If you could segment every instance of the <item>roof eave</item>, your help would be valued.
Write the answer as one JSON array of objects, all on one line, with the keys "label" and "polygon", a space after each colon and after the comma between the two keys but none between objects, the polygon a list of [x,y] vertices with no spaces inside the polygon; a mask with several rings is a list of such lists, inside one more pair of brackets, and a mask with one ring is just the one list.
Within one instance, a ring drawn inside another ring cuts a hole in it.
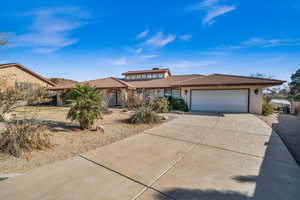
[{"label": "roof eave", "polygon": [[242,83],[236,84],[238,83],[219,84],[194,84],[171,85],[173,87],[213,87],[230,86],[259,86],[270,87],[280,85],[284,83],[285,82],[287,81],[281,81],[283,82],[273,83]]}]

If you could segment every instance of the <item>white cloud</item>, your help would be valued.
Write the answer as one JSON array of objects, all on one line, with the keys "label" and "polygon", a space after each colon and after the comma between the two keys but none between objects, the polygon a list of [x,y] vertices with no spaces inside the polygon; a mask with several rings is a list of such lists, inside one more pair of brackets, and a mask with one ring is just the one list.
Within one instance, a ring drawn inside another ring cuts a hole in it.
[{"label": "white cloud", "polygon": [[219,56],[228,55],[228,52],[220,51],[213,51],[209,50],[207,51],[200,51],[199,54],[207,56]]},{"label": "white cloud", "polygon": [[150,54],[148,55],[142,55],[138,56],[138,59],[141,60],[146,60],[158,57],[160,55],[154,54]]},{"label": "white cloud", "polygon": [[147,29],[137,35],[136,37],[140,39],[141,38],[143,38],[147,36],[149,32],[149,30]]},{"label": "white cloud", "polygon": [[276,56],[278,57],[274,57],[265,59],[266,62],[279,62],[285,59],[284,58],[283,56]]},{"label": "white cloud", "polygon": [[112,65],[125,65],[129,62],[128,61],[126,57],[120,57],[122,58],[113,59],[109,59],[108,62],[109,63]]},{"label": "white cloud", "polygon": [[252,48],[254,47],[263,48],[277,47],[284,46],[300,46],[300,40],[298,39],[269,39],[253,37],[247,40],[234,45],[225,46],[219,47],[222,49],[229,49],[235,50],[233,49]]},{"label": "white cloud", "polygon": [[25,17],[33,17],[33,23],[29,28],[30,32],[23,34],[10,34],[9,43],[11,47],[31,47],[34,52],[43,53],[50,53],[64,47],[69,46],[78,42],[78,39],[70,37],[72,31],[79,28],[86,23],[89,18],[89,14],[78,7],[66,7],[64,8],[53,8],[36,10],[25,14]]},{"label": "white cloud", "polygon": [[192,36],[191,34],[184,34],[186,35],[182,35],[178,36],[180,40],[185,41],[191,41],[189,40],[193,37]]},{"label": "white cloud", "polygon": [[205,17],[202,19],[202,23],[205,24],[212,24],[214,23],[214,19],[217,17],[225,14],[236,9],[236,7],[232,5],[222,5],[218,3],[221,1],[217,0],[204,0],[206,1],[199,2],[191,5],[186,9],[189,11],[197,11],[201,10],[205,11]]},{"label": "white cloud", "polygon": [[162,32],[158,32],[155,34],[150,38],[143,43],[145,45],[151,46],[154,47],[162,47],[172,42],[176,39],[176,35],[172,34],[168,34],[166,35]]}]

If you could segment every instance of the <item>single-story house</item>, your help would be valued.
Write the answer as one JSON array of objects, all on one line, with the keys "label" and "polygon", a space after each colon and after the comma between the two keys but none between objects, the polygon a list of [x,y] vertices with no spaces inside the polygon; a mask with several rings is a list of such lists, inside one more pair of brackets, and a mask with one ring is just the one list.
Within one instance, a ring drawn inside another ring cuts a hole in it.
[{"label": "single-story house", "polygon": [[[128,95],[133,93],[139,95],[144,98],[150,96],[156,98],[164,96],[170,96],[179,97],[185,100],[189,107],[193,111],[233,112],[248,113],[261,113],[262,109],[262,100],[263,96],[262,91],[263,88],[277,85],[281,85],[284,81],[272,79],[260,78],[221,74],[199,75],[198,74],[182,75],[172,75],[170,69],[164,69],[154,68],[150,70],[130,71],[123,73],[124,77],[122,78],[114,78],[112,77],[83,82],[81,83],[92,85],[106,93],[113,93],[113,97],[111,99],[110,106],[122,104],[122,100],[127,98]],[[53,87],[51,90],[57,91],[58,100],[58,104],[62,103],[61,97],[70,89],[76,86],[76,84],[70,84],[68,85]]]},{"label": "single-story house", "polygon": [[0,79],[3,79],[10,86],[15,87],[19,87],[23,88],[30,87],[30,85],[37,85],[42,87],[49,88],[55,86],[55,84],[51,82],[51,81],[40,75],[17,63],[9,63],[7,64],[0,64]]},{"label": "single-story house", "polygon": [[291,109],[292,105],[290,101],[289,100],[279,99],[273,99],[268,103],[270,104],[276,109],[280,109],[287,108]]}]

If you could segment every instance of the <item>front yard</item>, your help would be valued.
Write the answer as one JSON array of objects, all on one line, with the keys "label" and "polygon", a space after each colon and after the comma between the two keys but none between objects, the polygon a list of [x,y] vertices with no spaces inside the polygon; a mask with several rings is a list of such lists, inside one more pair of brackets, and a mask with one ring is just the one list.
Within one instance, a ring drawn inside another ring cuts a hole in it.
[{"label": "front yard", "polygon": [[19,107],[14,114],[14,119],[30,119],[34,116],[34,119],[48,127],[51,132],[54,145],[54,148],[46,151],[40,151],[26,152],[20,159],[0,152],[0,174],[17,173],[22,173],[39,166],[51,163],[55,161],[62,160],[80,153],[103,146],[139,133],[159,124],[132,124],[128,123],[128,119],[132,116],[132,112],[124,112],[120,109],[112,109],[110,114],[105,114],[103,119],[97,121],[96,125],[100,125],[104,127],[104,133],[93,131],[84,131],[80,130],[78,125],[66,120],[66,114],[69,108],[67,107],[55,107],[33,106]]},{"label": "front yard", "polygon": [[278,133],[281,138],[300,167],[300,117],[291,115],[276,113],[275,114],[268,116],[257,116],[264,121],[270,126],[272,127],[274,131]]}]

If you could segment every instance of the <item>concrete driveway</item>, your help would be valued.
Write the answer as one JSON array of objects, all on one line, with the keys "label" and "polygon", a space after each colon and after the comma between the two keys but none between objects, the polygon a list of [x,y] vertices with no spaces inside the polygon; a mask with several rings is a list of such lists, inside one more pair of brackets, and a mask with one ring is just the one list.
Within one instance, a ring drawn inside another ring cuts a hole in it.
[{"label": "concrete driveway", "polygon": [[300,170],[279,137],[262,121],[250,114],[238,114],[200,115],[192,114],[179,117],[169,122],[151,129],[143,133],[124,140],[75,157],[33,170],[23,175],[0,182],[0,199],[47,200],[77,199],[88,200],[100,199],[105,200],[131,200],[135,199],[144,200],[176,199],[185,200],[189,199],[214,200],[246,200],[250,199],[261,200],[295,200],[300,198]]}]

